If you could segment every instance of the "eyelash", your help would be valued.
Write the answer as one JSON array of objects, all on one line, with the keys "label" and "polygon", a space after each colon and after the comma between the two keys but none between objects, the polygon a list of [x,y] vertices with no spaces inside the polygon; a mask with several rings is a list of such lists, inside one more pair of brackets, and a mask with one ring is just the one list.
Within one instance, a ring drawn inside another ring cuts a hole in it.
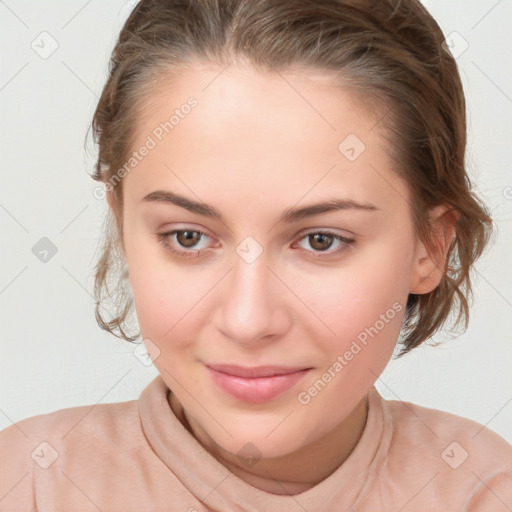
[{"label": "eyelash", "polygon": [[[155,236],[162,245],[174,255],[187,258],[192,257],[197,257],[206,249],[183,251],[172,247],[169,242],[169,238],[176,233],[182,233],[188,231],[202,235],[209,236],[200,230],[182,229],[163,233],[156,233]],[[312,235],[318,234],[331,236],[344,244],[341,248],[331,252],[318,252],[311,256],[315,259],[323,259],[334,255],[338,255],[346,252],[353,248],[355,240],[340,235],[327,230],[325,231],[314,231],[307,233],[298,240],[300,241]]]}]

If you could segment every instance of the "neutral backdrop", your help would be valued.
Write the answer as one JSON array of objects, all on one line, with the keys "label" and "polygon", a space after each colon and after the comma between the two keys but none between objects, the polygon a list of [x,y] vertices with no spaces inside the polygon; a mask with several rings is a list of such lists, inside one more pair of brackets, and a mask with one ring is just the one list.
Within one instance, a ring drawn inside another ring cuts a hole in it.
[{"label": "neutral backdrop", "polygon": [[[108,59],[120,29],[136,2],[123,0],[31,0],[0,0],[0,65],[1,149],[0,225],[1,233],[0,298],[1,323],[0,348],[0,429],[26,417],[74,406],[133,400],[158,373],[154,366],[145,366],[134,354],[134,346],[102,331],[94,321],[93,268],[99,252],[98,240],[107,204],[92,195],[97,184],[90,177],[96,153],[90,138],[84,146],[86,133],[106,76]],[[439,333],[433,340],[446,342],[436,348],[421,347],[400,360],[392,361],[375,385],[385,398],[407,401],[468,417],[494,430],[512,443],[512,279],[510,268],[512,241],[512,126],[512,82],[510,61],[512,5],[511,0],[425,0],[424,4],[438,21],[457,57],[467,97],[469,130],[468,169],[483,199],[488,203],[499,230],[494,244],[477,265],[475,275],[475,296],[468,332],[455,339],[448,333]],[[41,261],[41,247],[50,248],[45,261]]]}]

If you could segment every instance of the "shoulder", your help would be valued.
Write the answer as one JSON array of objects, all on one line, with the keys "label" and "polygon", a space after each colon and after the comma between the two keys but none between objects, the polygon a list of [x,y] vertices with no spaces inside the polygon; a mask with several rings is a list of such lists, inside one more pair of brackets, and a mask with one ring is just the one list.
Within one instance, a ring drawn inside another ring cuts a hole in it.
[{"label": "shoulder", "polygon": [[[62,478],[63,468],[68,467],[70,463],[78,464],[94,457],[112,458],[112,453],[129,452],[131,446],[136,446],[137,437],[143,437],[138,417],[137,400],[125,402],[93,405],[68,408],[27,418],[17,422],[0,431],[0,495],[4,506],[12,501],[14,508],[8,510],[34,510],[35,485],[49,479]],[[123,450],[113,450],[114,442],[116,446]]]},{"label": "shoulder", "polygon": [[[435,494],[448,496],[461,510],[482,511],[512,508],[512,446],[503,438],[482,424],[457,415],[407,402],[383,400],[383,406],[390,425],[390,457],[389,464],[398,470],[398,466],[407,469],[418,478],[420,471],[424,477],[431,475],[433,482],[431,486]],[[416,468],[407,468],[403,461],[406,453],[415,453]]]},{"label": "shoulder", "polygon": [[482,469],[501,467],[512,471],[512,446],[503,438],[485,426],[475,421],[447,412],[429,408],[408,402],[403,402],[394,400],[390,401],[384,400],[384,406],[391,419],[394,431],[402,440],[409,440],[414,443],[422,442],[430,445],[443,442],[450,441],[445,447],[447,451],[440,454],[449,459],[453,453],[453,457],[459,459],[472,457],[473,463]]},{"label": "shoulder", "polygon": [[138,417],[137,400],[116,403],[97,404],[67,408],[23,419],[0,431],[0,442],[4,448],[13,443],[25,443],[30,445],[37,440],[53,441],[58,444],[65,442],[67,438],[72,439],[77,433],[81,435],[92,435],[97,438],[106,437],[122,433],[125,429],[129,428]]}]

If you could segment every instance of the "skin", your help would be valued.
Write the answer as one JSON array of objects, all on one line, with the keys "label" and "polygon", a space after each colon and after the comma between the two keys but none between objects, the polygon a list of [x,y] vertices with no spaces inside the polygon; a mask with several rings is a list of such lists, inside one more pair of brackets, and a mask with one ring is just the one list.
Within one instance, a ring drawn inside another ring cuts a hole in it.
[{"label": "skin", "polygon": [[[255,487],[277,494],[295,494],[305,491],[327,477],[349,456],[362,434],[367,416],[367,394],[393,354],[409,293],[429,293],[439,284],[449,243],[453,237],[453,221],[440,206],[431,212],[441,250],[431,257],[414,233],[408,186],[393,170],[382,134],[373,114],[364,111],[347,90],[336,89],[327,77],[308,73],[270,74],[239,64],[223,68],[198,63],[172,79],[166,79],[145,99],[137,127],[134,149],[140,147],[153,130],[192,95],[199,103],[123,180],[122,240],[142,336],[160,351],[154,363],[171,391],[170,405],[180,420],[196,439],[232,472]],[[232,398],[214,384],[204,364],[276,365],[314,367],[298,385],[266,402],[255,404]],[[335,377],[305,405],[296,398],[324,374],[364,328],[371,326],[396,303],[402,308]],[[276,222],[284,210],[332,198],[346,198],[375,205],[376,211],[344,210],[324,213],[288,224]],[[140,201],[145,195],[156,190],[171,191],[211,205],[222,213],[223,221],[202,216],[175,205]],[[170,236],[167,241],[177,250],[205,249],[201,255],[189,258],[172,255],[154,236],[174,229],[199,230],[206,233],[191,247],[182,236]],[[355,133],[367,149],[352,163],[337,148],[346,135]],[[356,241],[341,254],[333,253],[345,245],[334,238],[323,247],[306,235],[327,230]],[[235,250],[248,235],[255,239],[264,252],[249,265]],[[257,447],[261,456],[255,465],[246,465],[237,454],[248,442]],[[107,197],[113,212],[120,214],[111,192]]]}]

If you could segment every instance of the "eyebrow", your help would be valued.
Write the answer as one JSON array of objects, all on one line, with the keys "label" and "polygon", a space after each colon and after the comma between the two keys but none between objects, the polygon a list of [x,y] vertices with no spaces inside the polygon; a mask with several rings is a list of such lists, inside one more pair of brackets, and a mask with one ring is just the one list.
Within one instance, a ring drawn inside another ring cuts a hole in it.
[{"label": "eyebrow", "polygon": [[[350,210],[373,211],[380,210],[375,205],[368,203],[363,203],[357,202],[351,199],[340,199],[335,198],[301,207],[286,209],[281,215],[278,222],[287,223],[292,223],[302,219],[324,213],[340,210]],[[206,203],[201,202],[197,202],[185,197],[169,191],[158,190],[150,193],[143,197],[141,202],[151,202],[173,204],[186,209],[189,211],[206,217],[223,221],[223,215],[212,206]]]}]

